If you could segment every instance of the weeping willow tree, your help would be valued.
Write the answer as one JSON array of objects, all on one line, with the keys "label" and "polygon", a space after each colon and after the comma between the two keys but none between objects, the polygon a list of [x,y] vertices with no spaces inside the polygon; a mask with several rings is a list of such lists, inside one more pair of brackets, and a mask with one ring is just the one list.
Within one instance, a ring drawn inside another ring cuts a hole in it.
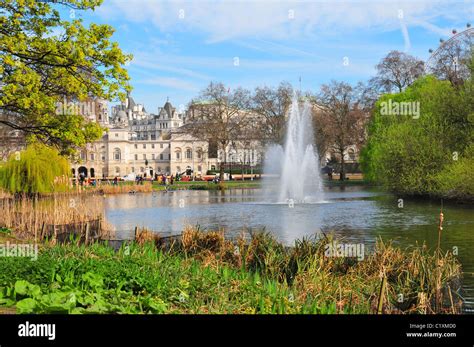
[{"label": "weeping willow tree", "polygon": [[68,179],[70,172],[70,167],[68,162],[57,150],[38,143],[36,143],[28,146],[26,150],[12,154],[9,159],[0,169],[0,186],[11,193],[21,193],[32,194],[56,192],[64,191],[68,189]]}]

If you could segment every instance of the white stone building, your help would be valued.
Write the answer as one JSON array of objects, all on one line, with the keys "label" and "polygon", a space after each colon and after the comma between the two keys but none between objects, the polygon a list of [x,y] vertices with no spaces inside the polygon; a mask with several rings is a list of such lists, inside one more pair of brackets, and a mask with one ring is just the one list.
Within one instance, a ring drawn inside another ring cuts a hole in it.
[{"label": "white stone building", "polygon": [[76,176],[83,172],[86,177],[97,178],[105,178],[122,177],[130,174],[141,175],[145,177],[152,177],[156,174],[188,174],[192,172],[197,176],[205,175],[209,171],[217,171],[222,161],[236,165],[247,165],[255,166],[259,165],[262,158],[261,147],[257,144],[249,142],[235,141],[229,148],[225,159],[221,153],[209,146],[209,142],[197,140],[184,131],[185,121],[185,113],[179,111],[168,101],[158,110],[157,114],[148,113],[142,104],[135,103],[131,96],[127,96],[126,100],[119,105],[112,107],[111,118],[105,113],[106,107],[96,108],[96,114],[90,116],[108,129],[100,140],[88,145],[80,151],[78,158],[72,164],[72,172]]}]

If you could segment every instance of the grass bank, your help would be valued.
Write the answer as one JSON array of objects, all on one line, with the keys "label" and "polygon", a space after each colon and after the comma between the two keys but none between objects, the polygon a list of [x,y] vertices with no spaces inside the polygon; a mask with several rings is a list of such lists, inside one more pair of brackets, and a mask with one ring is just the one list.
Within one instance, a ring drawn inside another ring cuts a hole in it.
[{"label": "grass bank", "polygon": [[[210,182],[197,181],[193,182],[176,182],[172,185],[165,186],[154,182],[153,185],[153,190],[157,191],[174,190],[211,190],[234,189],[247,189],[262,188],[262,180],[256,180],[254,181],[226,181],[220,184],[221,185]],[[323,184],[330,187],[333,186],[356,186],[363,185],[368,186],[373,184],[365,180],[344,180],[346,181],[331,180],[331,181],[324,179]]]},{"label": "grass bank", "polygon": [[331,180],[323,179],[323,182],[324,186],[330,186],[328,187],[335,186],[361,186],[359,185],[368,186],[374,186],[374,184],[366,180],[362,179],[349,179],[351,180],[340,181],[336,179]]},{"label": "grass bank", "polygon": [[86,246],[75,244],[41,246],[37,261],[18,257],[0,257],[0,308],[18,313],[114,313],[131,314],[154,313],[249,313],[275,314],[282,313],[315,313],[320,314],[343,313],[432,313],[437,312],[450,313],[459,311],[459,302],[449,289],[455,287],[460,274],[460,265],[450,253],[437,256],[423,247],[401,250],[389,244],[378,242],[375,250],[361,261],[351,258],[326,256],[326,246],[334,241],[329,237],[317,240],[298,240],[293,247],[284,247],[269,234],[258,233],[232,241],[226,240],[222,232],[203,232],[187,228],[179,239],[170,243],[150,234],[142,233],[139,239],[116,252],[105,245],[97,244]]},{"label": "grass bank", "polygon": [[216,190],[235,189],[246,188],[244,189],[261,188],[261,181],[227,181],[216,184],[212,182],[200,181],[191,181],[187,182],[179,181],[172,184],[174,185],[163,185],[153,182],[153,190],[157,191],[174,190]]}]

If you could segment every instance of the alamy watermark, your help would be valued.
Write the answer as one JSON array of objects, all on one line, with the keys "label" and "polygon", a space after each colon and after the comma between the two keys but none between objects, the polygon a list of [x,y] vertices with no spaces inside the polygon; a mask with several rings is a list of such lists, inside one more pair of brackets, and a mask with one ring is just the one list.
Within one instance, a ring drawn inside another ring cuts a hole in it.
[{"label": "alamy watermark", "polygon": [[390,100],[381,102],[380,115],[407,115],[412,116],[413,119],[418,119],[420,116],[420,101],[414,101],[402,102],[392,101],[392,99],[388,99]]},{"label": "alamy watermark", "polygon": [[23,324],[19,324],[18,329],[18,337],[47,337],[49,341],[55,340],[56,334],[56,327],[54,323],[47,324],[43,324],[31,323],[27,321]]},{"label": "alamy watermark", "polygon": [[0,257],[24,257],[31,258],[32,261],[36,261],[38,257],[38,244],[21,244],[11,243],[7,241],[5,244],[0,244]]},{"label": "alamy watermark", "polygon": [[56,102],[56,114],[61,115],[90,115],[94,114],[96,108],[94,101],[77,102],[67,101],[65,97],[62,102]]},{"label": "alamy watermark", "polygon": [[359,261],[363,260],[365,255],[364,250],[364,243],[351,244],[353,243],[341,243],[333,241],[334,242],[329,243],[325,245],[325,257],[336,257],[355,258]]}]

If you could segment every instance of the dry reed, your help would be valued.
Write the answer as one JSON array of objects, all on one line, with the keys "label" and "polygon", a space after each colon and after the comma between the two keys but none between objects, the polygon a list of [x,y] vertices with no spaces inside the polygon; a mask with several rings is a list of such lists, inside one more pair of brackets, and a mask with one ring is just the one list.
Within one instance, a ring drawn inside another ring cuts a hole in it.
[{"label": "dry reed", "polygon": [[92,221],[98,222],[99,226],[99,232],[104,236],[110,236],[111,230],[110,226],[103,221],[103,209],[101,197],[92,197],[88,196],[86,201],[80,194],[69,194],[61,196],[56,196],[40,198],[38,197],[32,198],[22,197],[8,198],[0,200],[0,207],[2,211],[2,218],[0,221],[0,226],[11,229],[16,236],[22,238],[39,240],[48,228],[68,225],[77,226],[78,232],[85,229],[86,224]]}]

